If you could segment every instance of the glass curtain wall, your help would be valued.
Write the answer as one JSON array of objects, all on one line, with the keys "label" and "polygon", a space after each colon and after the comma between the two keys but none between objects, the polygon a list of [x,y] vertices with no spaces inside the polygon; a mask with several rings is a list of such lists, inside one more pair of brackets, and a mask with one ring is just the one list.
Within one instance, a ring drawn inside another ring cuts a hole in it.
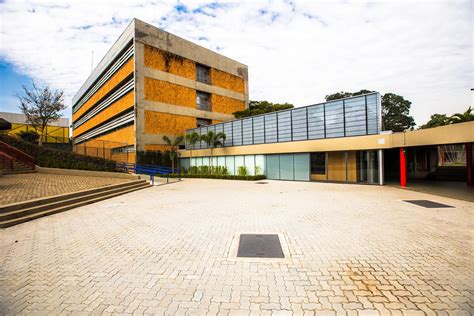
[{"label": "glass curtain wall", "polygon": [[[381,128],[380,119],[380,95],[375,93],[322,103],[293,109],[280,111],[203,127],[187,130],[187,134],[194,132],[202,135],[211,130],[224,132],[226,136],[224,147],[270,143],[284,142],[354,136],[378,134]],[[192,149],[207,149],[207,143],[200,142]],[[191,149],[188,143],[186,149]]]},{"label": "glass curtain wall", "polygon": [[227,156],[203,157],[183,158],[179,160],[180,166],[184,172],[188,172],[190,167],[194,167],[211,166],[210,162],[212,161],[212,166],[217,167],[226,167],[228,175],[235,175],[239,174],[239,169],[240,167],[240,172],[249,175],[260,175],[264,174],[265,168],[265,159],[264,155],[242,155],[238,156]]}]

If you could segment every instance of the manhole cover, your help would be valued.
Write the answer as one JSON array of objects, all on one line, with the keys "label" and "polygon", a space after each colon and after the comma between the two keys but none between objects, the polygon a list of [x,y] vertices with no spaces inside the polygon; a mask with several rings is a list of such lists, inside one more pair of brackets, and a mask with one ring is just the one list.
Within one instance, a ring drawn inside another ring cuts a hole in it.
[{"label": "manhole cover", "polygon": [[284,256],[278,235],[276,234],[241,234],[239,244],[238,250],[237,257],[266,258],[284,258]]},{"label": "manhole cover", "polygon": [[256,184],[268,184],[268,182],[256,182]]},{"label": "manhole cover", "polygon": [[453,208],[453,206],[448,205],[435,202],[427,200],[404,200],[404,202],[406,202],[414,204],[422,207],[429,208]]}]

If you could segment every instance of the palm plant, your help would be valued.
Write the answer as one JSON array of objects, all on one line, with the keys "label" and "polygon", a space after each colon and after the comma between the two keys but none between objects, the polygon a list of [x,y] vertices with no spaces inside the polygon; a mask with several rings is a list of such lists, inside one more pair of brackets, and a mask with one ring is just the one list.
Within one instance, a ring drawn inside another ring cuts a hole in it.
[{"label": "palm plant", "polygon": [[216,133],[213,131],[208,131],[208,133],[203,135],[201,135],[201,140],[205,142],[210,149],[211,153],[211,160],[210,164],[212,168],[213,149],[217,147],[222,146],[225,141],[226,137],[225,133],[221,132]]},{"label": "palm plant", "polygon": [[455,114],[450,117],[450,120],[452,124],[466,122],[470,121],[474,121],[474,112],[473,114],[472,109],[469,105],[469,108],[463,113],[457,113]]},{"label": "palm plant", "polygon": [[172,173],[174,173],[174,169],[175,161],[177,154],[177,150],[178,146],[182,143],[183,139],[184,139],[183,136],[179,136],[172,140],[167,136],[165,136],[167,135],[163,136],[163,140],[165,141],[168,146],[170,146],[169,155],[171,161],[172,167]]},{"label": "palm plant", "polygon": [[192,149],[194,148],[195,144],[199,142],[201,138],[201,137],[197,132],[193,132],[191,133],[186,135],[186,141],[190,146],[190,166],[189,170],[192,175]]}]

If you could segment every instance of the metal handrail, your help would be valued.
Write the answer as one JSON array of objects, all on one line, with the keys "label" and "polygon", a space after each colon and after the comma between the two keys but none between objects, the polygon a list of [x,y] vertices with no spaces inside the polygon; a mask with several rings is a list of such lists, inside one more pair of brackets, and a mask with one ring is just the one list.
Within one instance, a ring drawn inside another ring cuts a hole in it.
[{"label": "metal handrail", "polygon": [[154,175],[167,175],[167,182],[169,182],[169,175],[174,173],[175,174],[181,174],[181,169],[177,168],[174,170],[170,167],[151,165],[144,164],[126,163],[117,163],[117,169],[120,171],[129,173],[149,175],[151,181],[154,185]]},{"label": "metal handrail", "polygon": [[32,156],[27,154],[20,150],[2,141],[0,141],[0,151],[2,151],[6,154],[24,163],[29,166],[34,168],[35,164],[35,160]]}]

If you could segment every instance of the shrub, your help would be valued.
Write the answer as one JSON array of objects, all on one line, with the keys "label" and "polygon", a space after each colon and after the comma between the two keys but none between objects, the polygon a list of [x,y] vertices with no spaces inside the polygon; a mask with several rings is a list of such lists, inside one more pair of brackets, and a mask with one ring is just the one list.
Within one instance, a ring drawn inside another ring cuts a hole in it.
[{"label": "shrub", "polygon": [[143,164],[172,167],[171,166],[171,162],[169,152],[167,151],[162,152],[162,151],[157,150],[155,151],[138,151],[136,152],[137,158],[137,163],[139,164]]},{"label": "shrub", "polygon": [[116,171],[116,162],[114,161],[102,158],[81,155],[71,152],[42,147],[37,145],[20,139],[14,138],[10,136],[3,135],[0,136],[0,140],[34,157],[36,161],[36,164],[42,167],[85,170],[102,171]]},{"label": "shrub", "polygon": [[238,175],[227,175],[205,174],[181,174],[183,175],[175,174],[171,174],[167,175],[159,175],[160,177],[179,178],[179,177],[184,178],[200,178],[215,179],[236,180],[241,180],[254,181],[267,179],[265,175],[257,175],[253,176],[249,175],[242,176]]},{"label": "shrub", "polygon": [[192,170],[186,170],[182,171],[187,174],[188,173],[190,173],[198,175],[211,175],[209,174],[218,175],[228,175],[229,173],[227,167],[223,166],[198,166],[194,166],[190,168]]},{"label": "shrub", "polygon": [[243,166],[239,166],[237,172],[238,175],[241,176],[247,176],[248,174],[248,172],[247,167]]},{"label": "shrub", "polygon": [[36,144],[38,143],[39,135],[39,134],[33,131],[20,131],[17,135],[22,139],[29,142]]}]

